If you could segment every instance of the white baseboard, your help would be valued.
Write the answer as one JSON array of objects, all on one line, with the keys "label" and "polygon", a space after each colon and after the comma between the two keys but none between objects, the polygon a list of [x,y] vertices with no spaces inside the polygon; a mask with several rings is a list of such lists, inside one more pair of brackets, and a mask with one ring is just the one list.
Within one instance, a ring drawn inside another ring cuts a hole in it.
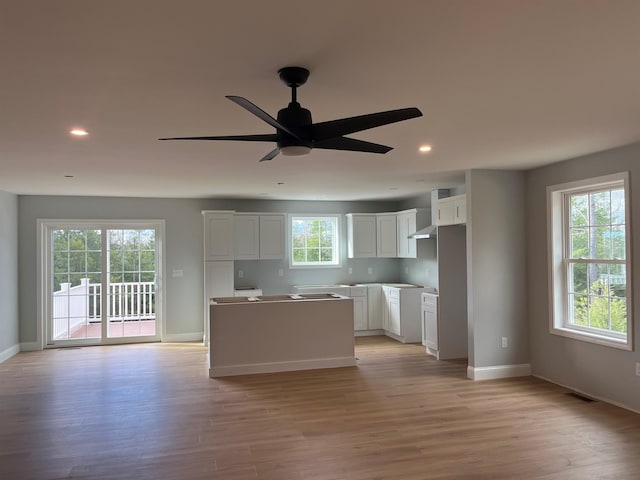
[{"label": "white baseboard", "polygon": [[21,343],[20,344],[20,351],[38,351],[43,349],[41,344],[38,342],[23,342]]},{"label": "white baseboard", "polygon": [[524,376],[531,376],[531,368],[530,364],[520,364],[518,365],[503,365],[484,367],[477,367],[467,366],[467,378],[474,380],[484,380],[506,378]]},{"label": "white baseboard", "polygon": [[347,367],[356,365],[356,359],[353,357],[340,357],[336,358],[331,358],[308,360],[277,362],[258,364],[233,365],[210,368],[209,372],[209,376],[213,378],[218,377],[265,373],[272,373],[290,371],[308,370],[330,368]]},{"label": "white baseboard", "polygon": [[1,363],[7,360],[15,355],[20,352],[20,345],[16,344],[0,352],[0,363]]},{"label": "white baseboard", "polygon": [[377,330],[370,330],[356,331],[354,332],[354,336],[358,337],[359,336],[377,336],[384,335],[384,331],[379,329]]},{"label": "white baseboard", "polygon": [[163,339],[163,342],[172,342],[176,343],[185,342],[197,342],[195,341],[203,342],[203,332],[192,332],[194,333],[172,334],[166,334]]}]

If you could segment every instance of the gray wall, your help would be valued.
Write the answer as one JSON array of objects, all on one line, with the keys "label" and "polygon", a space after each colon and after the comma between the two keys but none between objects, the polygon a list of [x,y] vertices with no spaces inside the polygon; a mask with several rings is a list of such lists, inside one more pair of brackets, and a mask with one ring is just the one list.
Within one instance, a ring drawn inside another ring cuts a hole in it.
[{"label": "gray wall", "polygon": [[16,195],[0,191],[0,361],[7,358],[16,352],[19,347],[18,308],[18,236],[17,232],[18,216],[18,199]]},{"label": "gray wall", "polygon": [[[36,272],[37,247],[36,238],[36,219],[162,219],[166,221],[165,281],[166,331],[169,336],[192,335],[202,332],[203,253],[203,229],[202,210],[234,210],[242,212],[341,213],[353,212],[357,213],[393,211],[398,209],[398,202],[322,202],[133,198],[26,196],[20,196],[18,200],[19,220],[18,231],[20,246],[18,261],[20,269],[19,292],[20,343],[27,344],[37,341]],[[343,236],[343,262],[340,268],[289,270],[287,261],[246,261],[237,263],[236,270],[243,269],[244,279],[236,278],[238,286],[257,285],[265,289],[265,294],[290,292],[291,285],[305,283],[344,283],[387,281],[403,281],[399,260],[392,259],[346,259],[346,237]],[[172,278],[171,272],[175,269],[183,270],[183,277]],[[11,257],[15,259],[15,249],[8,247]],[[283,269],[284,277],[277,277],[277,271]],[[8,203],[15,202],[15,197],[8,196]],[[372,275],[367,274],[369,266],[374,270]],[[347,274],[350,266],[353,274]],[[12,227],[8,232],[16,232]]]},{"label": "gray wall", "polygon": [[635,351],[630,352],[549,334],[549,309],[546,186],[625,171],[629,171],[631,184],[632,270],[637,275],[640,270],[640,198],[637,193],[640,182],[640,143],[575,159],[527,172],[527,191],[526,213],[528,245],[527,252],[529,329],[532,370],[534,374],[585,393],[640,411],[640,378],[635,375],[635,362],[640,362],[638,347],[640,340],[639,301],[640,283],[637,278],[632,279],[633,291],[634,345]]},{"label": "gray wall", "polygon": [[[417,259],[401,259],[400,264],[401,273],[403,282],[408,283],[438,288],[438,282],[437,241],[434,237],[430,239],[421,239],[417,240]],[[431,208],[430,192],[425,194],[404,200],[400,204],[398,210],[405,210],[415,208],[421,208],[425,209],[426,215],[426,225],[417,225],[418,229],[431,224]]]},{"label": "gray wall", "polygon": [[[526,302],[527,297],[525,268],[526,248],[524,212],[525,208],[525,176],[524,172],[506,171],[472,170],[467,173],[466,185],[467,203],[467,237],[469,366],[480,367],[525,364],[529,362]],[[508,348],[501,348],[501,337],[508,337]]]}]

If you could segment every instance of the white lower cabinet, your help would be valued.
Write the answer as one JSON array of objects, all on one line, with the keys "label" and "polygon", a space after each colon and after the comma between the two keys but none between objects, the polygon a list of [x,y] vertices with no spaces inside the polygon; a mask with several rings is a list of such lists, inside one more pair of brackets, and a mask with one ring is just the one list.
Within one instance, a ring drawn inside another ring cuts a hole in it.
[{"label": "white lower cabinet", "polygon": [[422,329],[423,339],[422,344],[425,345],[427,353],[434,355],[438,359],[438,296],[434,294],[422,293]]},{"label": "white lower cabinet", "polygon": [[395,287],[383,285],[382,288],[383,295],[382,308],[382,322],[385,333],[395,339],[404,343],[420,343],[422,338],[420,294],[425,290],[418,287]]}]

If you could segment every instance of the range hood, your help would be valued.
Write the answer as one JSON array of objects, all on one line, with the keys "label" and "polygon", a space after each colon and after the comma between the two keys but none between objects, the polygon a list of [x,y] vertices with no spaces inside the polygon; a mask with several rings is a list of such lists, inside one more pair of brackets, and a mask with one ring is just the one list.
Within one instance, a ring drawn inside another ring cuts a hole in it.
[{"label": "range hood", "polygon": [[408,238],[414,239],[435,238],[437,235],[437,225],[430,225],[426,227],[421,229],[420,229],[408,236]]}]

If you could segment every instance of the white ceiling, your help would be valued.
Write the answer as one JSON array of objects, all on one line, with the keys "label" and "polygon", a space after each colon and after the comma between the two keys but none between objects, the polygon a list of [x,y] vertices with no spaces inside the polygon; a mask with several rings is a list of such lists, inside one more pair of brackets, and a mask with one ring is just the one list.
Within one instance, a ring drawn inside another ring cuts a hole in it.
[{"label": "white ceiling", "polygon": [[[465,168],[523,169],[640,141],[640,3],[636,0],[325,0],[313,2],[301,0],[179,0],[3,0],[0,9],[0,189],[20,194],[307,199],[340,200],[402,198],[463,182]],[[209,142],[159,142],[158,137],[274,133],[274,129],[224,97],[228,95],[243,96],[274,116],[289,102],[291,92],[277,77],[277,69],[294,64],[311,70],[309,82],[298,90],[298,99],[317,122],[415,105],[425,116],[350,136],[395,147],[386,155],[316,150],[306,157],[278,157],[269,163],[257,161],[275,146],[269,143]],[[67,132],[80,125],[91,133],[85,138],[72,138]],[[433,152],[425,155],[416,150],[423,143],[433,144]]]}]

